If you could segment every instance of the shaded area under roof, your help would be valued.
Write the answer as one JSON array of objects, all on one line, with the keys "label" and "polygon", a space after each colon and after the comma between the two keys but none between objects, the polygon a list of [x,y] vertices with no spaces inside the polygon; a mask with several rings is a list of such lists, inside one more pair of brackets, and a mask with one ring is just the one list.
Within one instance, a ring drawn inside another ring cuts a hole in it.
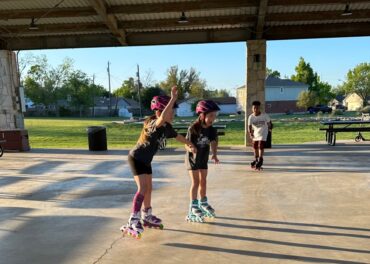
[{"label": "shaded area under roof", "polygon": [[[38,0],[33,1],[25,0],[0,0],[0,48],[14,50],[65,48],[126,46],[202,43],[246,41],[256,39],[274,40],[337,37],[370,36],[370,1],[358,0],[302,0],[298,1],[288,0],[210,0],[206,1],[196,0],[69,0],[56,1]],[[183,11],[189,23],[177,23]],[[33,17],[38,29],[33,31],[28,28]],[[350,15],[342,15],[348,2]]]}]

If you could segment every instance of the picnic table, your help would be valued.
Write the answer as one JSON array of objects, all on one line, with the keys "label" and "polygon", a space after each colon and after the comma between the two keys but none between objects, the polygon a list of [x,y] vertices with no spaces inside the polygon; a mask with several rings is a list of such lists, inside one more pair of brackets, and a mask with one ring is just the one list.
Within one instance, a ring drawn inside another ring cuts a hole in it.
[{"label": "picnic table", "polygon": [[358,132],[358,134],[355,138],[355,141],[358,142],[366,139],[362,136],[361,132],[370,132],[370,120],[366,120],[365,119],[361,120],[332,120],[319,122],[323,125],[328,126],[324,128],[320,128],[320,130],[325,130],[326,132],[326,142],[331,146],[335,146],[336,140],[336,133],[341,132]]},{"label": "picnic table", "polygon": [[[180,134],[184,136],[186,136],[189,125],[173,125],[174,130]],[[220,136],[226,135],[225,134],[226,125],[213,125],[213,127],[217,129],[217,134]]]}]

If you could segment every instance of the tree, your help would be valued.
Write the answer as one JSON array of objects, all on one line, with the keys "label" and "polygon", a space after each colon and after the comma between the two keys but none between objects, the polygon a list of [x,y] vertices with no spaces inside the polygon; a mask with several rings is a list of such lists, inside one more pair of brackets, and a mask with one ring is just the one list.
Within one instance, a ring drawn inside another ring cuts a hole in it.
[{"label": "tree", "polygon": [[281,77],[281,75],[279,71],[273,70],[269,68],[266,68],[266,74],[267,76],[271,76],[279,78]]},{"label": "tree", "polygon": [[92,84],[90,78],[88,78],[87,74],[79,70],[75,70],[77,71],[72,72],[68,79],[63,86],[62,90],[65,95],[69,95],[71,99],[70,103],[75,109],[79,111],[80,118],[82,115],[83,110],[94,105],[95,97],[101,96],[105,89],[101,86],[96,85]]},{"label": "tree", "polygon": [[320,81],[318,77],[318,82],[315,87],[316,87],[316,89],[315,94],[319,96],[316,97],[316,104],[326,104],[335,97],[335,93],[332,91],[332,87],[329,83]]},{"label": "tree", "polygon": [[316,81],[317,83],[317,74],[315,74],[309,63],[306,63],[304,59],[301,56],[298,64],[295,68],[296,74],[291,76],[291,80],[304,83],[309,85],[309,89],[310,91],[314,89],[313,88]]},{"label": "tree", "polygon": [[178,66],[173,66],[168,69],[167,73],[167,77],[165,81],[162,82],[158,85],[168,94],[169,94],[172,86],[176,85],[178,89],[179,93],[179,99],[183,99],[186,92],[190,94],[190,95],[194,97],[198,96],[202,94],[202,90],[205,90],[206,86],[205,80],[200,79],[200,73],[195,70],[195,69],[191,67],[189,71],[185,70],[179,70]]},{"label": "tree", "polygon": [[21,82],[22,84],[24,80],[23,75],[24,72],[30,64],[31,65],[37,64],[39,60],[45,59],[46,61],[46,57],[45,55],[37,56],[30,52],[25,52],[27,53],[20,53],[20,54],[18,58],[18,69]]},{"label": "tree", "polygon": [[369,96],[370,96],[370,63],[360,63],[360,64],[355,67],[355,68],[348,71],[346,79],[343,84],[343,88],[346,92],[347,94],[350,93],[355,93],[360,96],[363,100],[365,106],[367,105],[367,101]]},{"label": "tree", "polygon": [[315,98],[314,104],[327,104],[331,99],[335,97],[334,93],[331,90],[332,88],[330,84],[326,82],[321,82],[320,78],[316,72],[311,68],[310,63],[306,63],[304,59],[301,57],[298,64],[295,68],[296,74],[291,76],[291,80],[304,83],[308,85],[308,89],[311,96]]},{"label": "tree", "polygon": [[64,59],[63,63],[55,67],[49,65],[45,56],[38,58],[37,63],[31,66],[25,79],[24,83],[26,96],[31,99],[35,103],[44,105],[46,108],[50,109],[50,107],[55,106],[57,115],[59,114],[58,100],[62,98],[65,95],[60,91],[63,85],[69,77],[72,71],[73,61],[68,58]]},{"label": "tree", "polygon": [[133,77],[131,77],[128,79],[123,81],[123,82],[120,88],[116,89],[113,93],[116,97],[120,97],[127,98],[133,99],[131,98],[137,99],[138,95],[137,94],[137,88],[135,85],[135,81]]},{"label": "tree", "polygon": [[345,88],[343,84],[341,84],[337,85],[334,89],[333,87],[332,91],[333,92],[335,96],[345,96],[346,92]]},{"label": "tree", "polygon": [[190,88],[189,94],[193,97],[197,98],[202,99],[206,97],[207,91],[205,90],[206,84],[205,80],[201,80],[197,82],[192,84]]},{"label": "tree", "polygon": [[297,102],[297,107],[305,109],[316,104],[316,99],[314,93],[313,93],[309,91],[303,91],[299,94]]},{"label": "tree", "polygon": [[229,92],[225,89],[219,89],[221,90],[215,89],[217,90],[206,90],[205,97],[206,98],[223,97],[229,97]]}]

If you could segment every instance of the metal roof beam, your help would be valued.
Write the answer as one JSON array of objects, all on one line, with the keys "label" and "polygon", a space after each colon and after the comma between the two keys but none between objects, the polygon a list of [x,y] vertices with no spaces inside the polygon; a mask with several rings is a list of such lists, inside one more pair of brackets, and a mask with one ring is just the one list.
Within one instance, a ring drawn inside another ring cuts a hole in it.
[{"label": "metal roof beam", "polygon": [[365,36],[370,36],[370,22],[354,23],[345,23],[325,24],[292,26],[278,26],[272,27],[265,31],[264,35],[267,40],[299,39],[316,38],[346,37]]},{"label": "metal roof beam", "polygon": [[258,11],[256,27],[256,39],[262,39],[264,30],[265,21],[267,9],[268,4],[268,0],[260,0]]},{"label": "metal roof beam", "polygon": [[123,46],[127,45],[126,36],[126,34],[124,30],[119,28],[117,20],[115,16],[107,13],[107,5],[105,1],[103,0],[90,0],[90,4],[91,3],[93,7],[100,16],[111,32],[118,40]]},{"label": "metal roof beam", "polygon": [[[205,10],[222,9],[248,7],[258,7],[260,3],[256,0],[249,1],[245,0],[213,0],[209,1],[192,1],[156,4],[152,3],[148,4],[122,5],[110,6],[111,7],[106,6],[106,14],[135,14],[158,13],[171,12],[194,11]],[[0,16],[1,20],[20,19],[30,19],[34,17],[52,18],[63,17],[77,17],[96,16],[96,11],[91,7],[65,7],[63,8],[56,8],[52,10],[46,8],[9,10],[0,10]],[[346,4],[349,0],[270,0],[268,6],[285,6],[314,5],[337,4]],[[349,3],[368,3],[368,1],[360,0],[353,0]]]},{"label": "metal roof beam", "polygon": [[[222,9],[231,8],[250,7],[257,6],[257,0],[248,0],[250,1],[242,0],[211,0],[209,1],[190,1],[157,4],[153,3],[143,4],[107,6],[105,8],[107,14],[135,14],[158,13],[171,12],[194,11],[201,10]],[[78,17],[93,16],[97,14],[93,7],[68,7],[66,8],[56,8],[51,11],[47,8],[35,9],[4,10],[0,11],[0,18],[3,20],[28,18],[44,16],[44,18],[61,17]]]},{"label": "metal roof beam", "polygon": [[351,16],[341,16],[343,10],[337,11],[320,11],[312,12],[290,13],[273,13],[267,14],[266,18],[266,22],[281,21],[313,21],[341,20],[366,19],[370,19],[370,9],[365,9],[361,10],[351,10],[352,14]]},{"label": "metal roof beam", "polygon": [[[252,38],[251,34],[243,28],[239,29],[211,30],[201,30],[170,32],[153,32],[139,33],[131,32],[128,36],[129,43],[136,46],[147,45],[183,44],[198,43],[221,42],[247,41]],[[68,48],[97,47],[103,47],[120,46],[118,40],[111,35],[107,34],[90,34],[88,35],[81,35],[77,36],[73,35],[53,36],[31,37],[22,38],[22,41],[16,38],[3,38],[3,46],[8,49],[15,50],[45,49]],[[264,32],[264,39],[269,40],[295,39],[314,38],[347,37],[360,36],[370,36],[370,23],[356,23],[346,24],[341,24],[312,25],[292,26],[281,26],[273,27]]]},{"label": "metal roof beam", "polygon": [[[227,30],[204,30],[190,31],[168,32],[135,33],[131,33],[127,36],[129,43],[133,42],[136,46],[149,45],[187,44],[196,43],[229,42],[240,41],[245,41],[250,38],[250,34],[243,29],[229,29]],[[24,42],[14,38],[10,39],[5,39],[7,43],[7,48],[13,50],[51,49],[66,48],[99,47],[106,47],[121,46],[117,39],[107,34],[95,34],[93,35],[82,35],[76,36],[72,35],[58,36],[29,37],[23,38]]]},{"label": "metal roof beam", "polygon": [[0,10],[0,20],[21,19],[27,19],[43,17],[44,18],[70,17],[77,17],[96,16],[96,11],[91,7],[70,7],[68,8],[56,8],[52,10],[44,8],[40,9],[28,9],[6,10]]},{"label": "metal roof beam", "polygon": [[[236,15],[234,16],[200,17],[192,18],[187,24],[180,24],[174,19],[141,20],[133,21],[118,21],[117,25],[119,29],[132,30],[138,29],[175,28],[187,28],[197,26],[237,25],[244,26],[248,26],[256,21],[256,15]],[[84,32],[90,32],[108,30],[105,24],[97,22],[91,23],[78,23],[56,24],[38,24],[38,31],[32,31],[28,29],[28,27],[22,25],[12,26],[1,26],[0,29],[1,36],[22,35],[42,33],[42,34],[53,33]],[[267,14],[265,18],[265,23],[297,21],[316,21],[324,23],[329,20],[343,20],[366,19],[370,17],[370,9],[364,10],[352,10],[353,14],[350,16],[341,16],[341,12],[335,11],[305,12],[307,13],[289,13]]]},{"label": "metal roof beam", "polygon": [[368,1],[360,0],[350,0],[352,1],[344,0],[270,0],[269,2],[269,6],[288,6],[311,5],[318,5],[337,4],[344,4],[344,5],[348,3],[357,3],[359,2],[368,3]]}]

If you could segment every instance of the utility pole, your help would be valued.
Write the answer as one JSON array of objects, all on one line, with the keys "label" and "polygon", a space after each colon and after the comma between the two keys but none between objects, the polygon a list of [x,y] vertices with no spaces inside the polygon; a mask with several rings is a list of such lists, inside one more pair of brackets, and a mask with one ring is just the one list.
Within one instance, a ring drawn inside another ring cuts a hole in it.
[{"label": "utility pole", "polygon": [[95,74],[93,74],[92,80],[93,88],[92,86],[93,90],[93,101],[92,114],[94,118],[95,116]]},{"label": "utility pole", "polygon": [[142,112],[141,97],[141,91],[140,93],[141,89],[140,75],[139,70],[139,65],[137,65],[137,70],[138,86],[138,96],[139,100],[140,112],[140,116],[142,119]]},{"label": "utility pole", "polygon": [[108,60],[108,66],[107,70],[108,74],[109,88],[109,106],[108,108],[109,112],[109,116],[111,116],[111,87],[110,72],[110,63]]}]

